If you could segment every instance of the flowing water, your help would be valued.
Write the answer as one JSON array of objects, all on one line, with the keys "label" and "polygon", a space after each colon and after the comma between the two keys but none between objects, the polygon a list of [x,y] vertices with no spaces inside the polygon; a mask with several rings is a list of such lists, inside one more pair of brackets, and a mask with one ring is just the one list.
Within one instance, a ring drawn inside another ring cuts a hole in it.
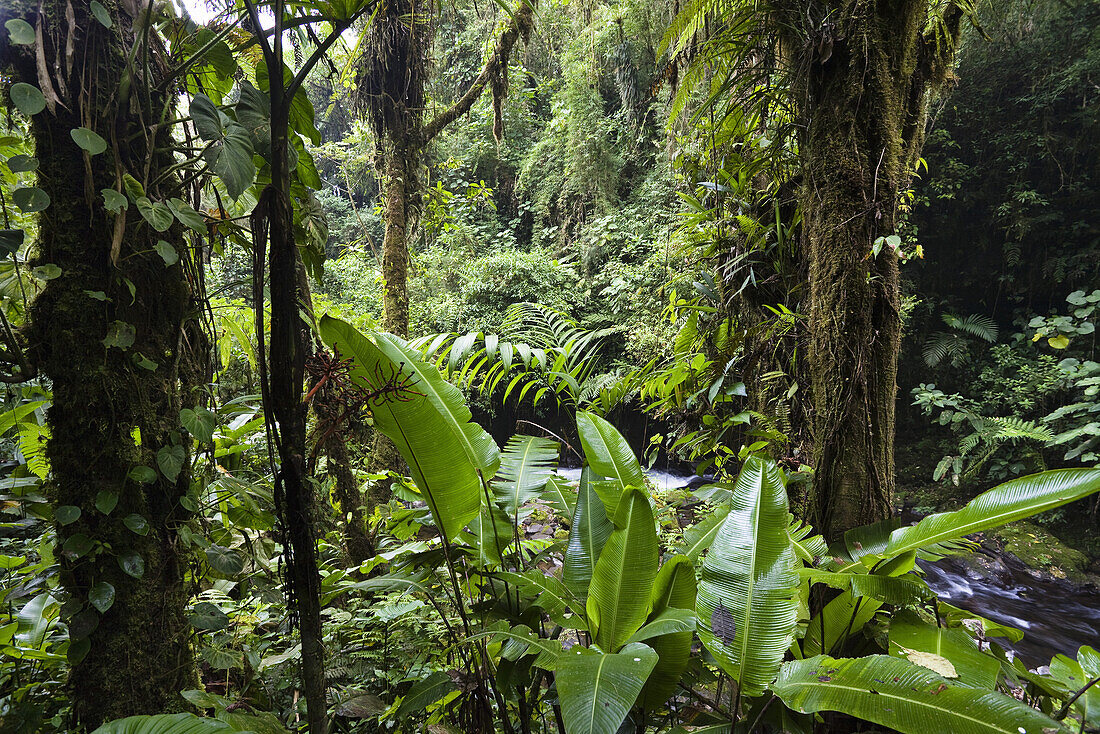
[{"label": "flowing water", "polygon": [[[1031,667],[1048,664],[1053,655],[1060,653],[1075,657],[1078,647],[1088,645],[1100,649],[1100,591],[1036,573],[1012,556],[983,550],[970,559],[947,558],[938,562],[921,564],[930,587],[946,602],[1001,623],[1021,629],[1025,633],[1022,641],[1009,645],[1006,640],[997,640],[1018,654]],[[690,486],[701,486],[705,481],[701,477],[666,471],[651,471],[647,473],[661,491]],[[571,481],[579,481],[580,469],[558,469]]]}]

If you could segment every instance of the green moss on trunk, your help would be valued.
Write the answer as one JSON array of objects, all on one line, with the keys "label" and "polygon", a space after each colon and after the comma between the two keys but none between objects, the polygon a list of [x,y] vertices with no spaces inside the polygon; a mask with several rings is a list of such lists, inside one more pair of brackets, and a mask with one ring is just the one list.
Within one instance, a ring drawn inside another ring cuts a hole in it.
[{"label": "green moss on trunk", "polygon": [[[189,292],[180,263],[168,268],[153,247],[161,239],[182,251],[184,244],[178,225],[161,235],[151,230],[131,205],[115,257],[111,257],[115,218],[103,209],[100,189],[116,187],[115,162],[110,152],[89,158],[72,142],[71,129],[91,126],[105,139],[118,141],[120,168],[148,181],[172,161],[153,147],[168,148],[167,135],[149,136],[147,123],[126,104],[121,113],[114,107],[133,37],[127,14],[114,2],[103,2],[117,22],[108,30],[92,18],[88,0],[73,0],[75,53],[71,71],[54,70],[63,105],[35,116],[31,127],[40,164],[37,185],[49,194],[53,204],[40,216],[39,248],[32,264],[56,264],[62,271],[31,305],[29,335],[33,360],[53,386],[53,404],[47,416],[52,435],[46,450],[53,470],[48,492],[56,506],[71,505],[81,508],[79,521],[57,527],[62,583],[75,602],[65,611],[98,619],[94,630],[69,648],[74,662],[68,682],[78,726],[92,729],[104,721],[129,715],[181,710],[186,705],[178,691],[198,684],[186,609],[185,567],[176,529],[188,518],[179,501],[189,485],[188,461],[172,481],[159,471],[152,483],[142,484],[128,477],[135,466],[157,467],[157,452],[164,447],[187,447],[179,428],[181,333],[189,312]],[[69,31],[65,1],[49,0],[43,4],[48,59]],[[102,615],[88,603],[88,590],[102,581],[115,587],[115,604]],[[29,52],[13,58],[16,77],[37,85],[39,81]],[[133,329],[134,343],[126,349],[104,344],[111,328]],[[147,521],[148,534],[135,533],[123,521],[134,514]],[[164,98],[134,83],[130,90],[157,106]],[[108,514],[97,509],[97,499],[114,496],[118,503]],[[148,195],[157,201],[179,193],[149,186]],[[91,540],[91,550],[79,555],[80,535]],[[134,564],[139,557],[145,571],[137,578]],[[103,292],[106,302],[90,297],[89,292]]]}]

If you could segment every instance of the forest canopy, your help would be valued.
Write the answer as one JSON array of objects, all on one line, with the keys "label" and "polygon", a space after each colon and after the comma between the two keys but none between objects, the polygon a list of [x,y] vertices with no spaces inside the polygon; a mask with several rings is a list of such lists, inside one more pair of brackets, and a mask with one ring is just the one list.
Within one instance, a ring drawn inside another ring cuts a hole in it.
[{"label": "forest canopy", "polygon": [[213,732],[848,733],[1040,734],[1100,731],[1100,362],[1097,358],[1100,6],[1092,0],[754,0],[453,0],[195,0],[6,0],[0,10],[0,448],[0,731],[189,734]]}]

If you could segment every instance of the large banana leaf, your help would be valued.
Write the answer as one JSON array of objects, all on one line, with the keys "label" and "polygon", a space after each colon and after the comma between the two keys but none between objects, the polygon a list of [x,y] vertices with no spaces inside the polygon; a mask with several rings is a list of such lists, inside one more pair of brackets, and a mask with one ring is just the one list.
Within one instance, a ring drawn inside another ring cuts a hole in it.
[{"label": "large banana leaf", "polygon": [[799,578],[795,570],[796,557],[788,533],[788,503],[782,476],[774,462],[757,457],[749,457],[737,479],[731,501],[731,510],[718,530],[703,565],[697,603],[699,637],[725,671],[738,681],[744,694],[757,695],[763,692],[774,678],[792,639],[797,622],[799,605]]},{"label": "large banana leaf", "polygon": [[549,477],[541,494],[541,499],[549,504],[563,519],[572,517],[576,501],[576,495],[567,485],[567,481],[559,475]]},{"label": "large banana leaf", "polygon": [[958,511],[929,515],[913,526],[903,527],[893,531],[885,552],[889,557],[955,540],[967,535],[1003,525],[1071,502],[1100,490],[1100,469],[1062,469],[1018,478],[984,492]]},{"label": "large banana leaf", "polygon": [[510,439],[502,453],[500,467],[492,484],[493,492],[497,503],[516,520],[520,520],[520,508],[539,496],[553,472],[558,458],[558,443],[542,437],[516,435]]},{"label": "large banana leaf", "polygon": [[579,434],[585,455],[589,463],[597,474],[618,481],[620,491],[629,487],[645,487],[644,474],[630,446],[614,427],[604,419],[590,413],[579,411],[576,418]]},{"label": "large banana leaf", "polygon": [[470,521],[478,515],[482,499],[482,477],[488,479],[495,473],[500,461],[499,449],[485,430],[471,421],[471,414],[458,389],[445,381],[435,367],[425,362],[399,338],[388,334],[375,334],[369,339],[341,320],[325,315],[320,322],[320,334],[326,344],[353,359],[352,378],[359,384],[374,385],[382,380],[403,379],[414,394],[384,397],[371,401],[370,406],[376,428],[393,441],[408,464],[414,480],[427,502],[444,538],[449,541]]},{"label": "large banana leaf", "polygon": [[907,734],[949,733],[954,734],[1041,734],[1061,731],[1059,723],[1017,700],[1003,694],[961,686],[923,667],[889,656],[876,655],[853,659],[835,659],[825,656],[790,662],[784,665],[772,690],[786,705],[801,712],[838,711]]},{"label": "large banana leaf", "polygon": [[881,602],[866,596],[857,598],[849,591],[845,591],[827,603],[824,608],[810,620],[802,646],[803,656],[809,657],[821,654],[828,654],[843,646],[843,638],[860,633],[865,624],[869,621],[881,607]]},{"label": "large banana leaf", "polygon": [[[925,622],[911,611],[902,610],[895,613],[891,620],[889,636],[889,646],[890,654],[929,668],[968,687],[994,690],[1001,667],[998,660],[982,652],[973,638],[961,629],[945,629]],[[946,661],[951,665],[946,667],[938,658]]]},{"label": "large banana leaf", "polygon": [[469,532],[464,532],[459,536],[473,547],[479,565],[483,568],[502,565],[504,552],[511,546],[515,537],[515,529],[512,519],[497,505],[482,504],[479,515],[469,523]]},{"label": "large banana leaf", "polygon": [[555,677],[565,727],[567,734],[615,734],[633,705],[658,658],[653,650],[641,643],[632,643],[616,654],[599,652],[577,646],[559,657]]},{"label": "large banana leaf", "polygon": [[564,559],[563,580],[567,588],[579,598],[586,598],[596,563],[605,544],[613,529],[613,524],[607,516],[604,505],[595,490],[591,469],[587,466],[582,469],[575,508],[572,519],[569,537]]},{"label": "large banana leaf", "polygon": [[853,597],[870,597],[882,602],[897,606],[912,606],[935,598],[935,594],[924,581],[909,575],[898,577],[875,574],[852,572],[848,573],[832,572],[814,568],[798,569],[799,576],[814,583],[822,583],[839,590],[852,592]]},{"label": "large banana leaf", "polygon": [[[657,653],[659,658],[639,697],[639,703],[647,712],[659,708],[675,691],[689,661],[693,634],[690,629],[685,631],[675,631],[647,639],[646,643]],[[696,600],[697,588],[693,563],[685,556],[673,556],[661,567],[655,580],[651,597],[648,627],[668,611],[694,609]]]},{"label": "large banana leaf", "polygon": [[227,723],[215,720],[201,718],[189,713],[134,716],[106,723],[95,730],[92,734],[219,734],[235,730]]},{"label": "large banana leaf", "polygon": [[615,527],[604,546],[593,570],[586,607],[595,642],[605,651],[612,652],[618,650],[646,621],[652,589],[658,570],[658,548],[654,520],[647,495],[641,489],[631,488],[623,491],[614,521]]}]

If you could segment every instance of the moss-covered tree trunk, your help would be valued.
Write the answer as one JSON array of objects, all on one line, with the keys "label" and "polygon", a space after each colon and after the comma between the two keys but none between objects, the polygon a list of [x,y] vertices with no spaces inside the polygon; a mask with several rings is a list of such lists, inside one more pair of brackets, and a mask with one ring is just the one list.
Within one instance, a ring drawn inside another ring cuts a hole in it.
[{"label": "moss-covered tree trunk", "polygon": [[[152,183],[172,163],[166,129],[151,130],[150,109],[159,114],[166,99],[160,90],[142,83],[155,77],[127,74],[126,55],[136,39],[131,19],[117,2],[102,0],[114,22],[109,30],[92,17],[89,0],[47,0],[29,7],[24,17],[34,26],[41,22],[44,58],[71,60],[48,68],[48,81],[36,69],[34,47],[9,48],[16,79],[57,94],[55,105],[33,116],[31,128],[40,165],[36,181],[53,202],[39,217],[39,242],[33,265],[56,265],[60,273],[31,305],[28,335],[33,359],[54,390],[47,453],[53,470],[47,488],[57,511],[58,554],[62,584],[73,600],[64,608],[71,638],[68,686],[78,727],[92,729],[104,721],[135,714],[171,712],[186,706],[178,692],[198,683],[190,642],[184,552],[177,530],[189,519],[181,501],[189,485],[188,439],[180,427],[181,392],[179,370],[187,345],[182,333],[191,310],[183,263],[189,256],[178,224],[159,234],[140,216],[134,201],[118,220],[105,210],[101,189],[120,189],[124,171],[145,184],[145,194],[155,202],[181,195],[170,178]],[[92,157],[83,153],[69,133],[76,127],[89,127],[108,142],[108,150]],[[180,260],[169,266],[161,253],[177,252]]]},{"label": "moss-covered tree trunk", "polygon": [[808,365],[811,381],[816,468],[814,502],[815,525],[832,541],[854,526],[888,517],[894,485],[894,441],[897,362],[901,335],[898,256],[888,245],[872,256],[875,240],[894,234],[899,220],[899,194],[907,188],[923,140],[928,94],[945,79],[961,13],[953,10],[926,35],[928,0],[849,0],[845,2],[798,3],[794,16],[801,18],[806,33],[797,40],[804,55],[795,92],[805,126],[799,143],[804,178],[801,199],[810,288]]}]

